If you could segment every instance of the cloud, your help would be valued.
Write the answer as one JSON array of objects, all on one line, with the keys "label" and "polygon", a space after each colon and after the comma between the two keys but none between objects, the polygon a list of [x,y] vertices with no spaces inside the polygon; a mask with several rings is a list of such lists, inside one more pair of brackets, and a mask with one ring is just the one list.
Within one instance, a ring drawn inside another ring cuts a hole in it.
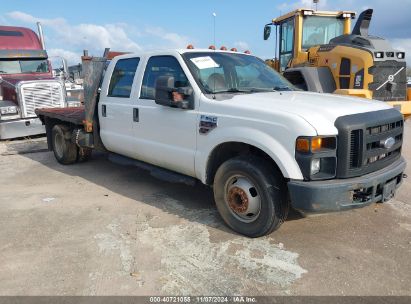
[{"label": "cloud", "polygon": [[184,48],[190,43],[190,42],[189,38],[185,36],[170,32],[166,32],[163,28],[159,27],[147,27],[145,31],[145,33],[162,39],[167,41],[168,43],[163,47]]},{"label": "cloud", "polygon": [[240,51],[243,50],[249,50],[250,48],[248,43],[243,41],[236,41],[238,42],[234,42],[234,46],[240,50]]},{"label": "cloud", "polygon": [[[128,36],[127,31],[128,26],[125,24],[108,24],[104,25],[86,24],[71,25],[63,18],[45,19],[47,18],[39,18],[20,11],[14,11],[5,15],[14,20],[29,24],[33,24],[39,21],[48,30],[43,30],[46,34],[46,47],[56,54],[60,55],[64,54],[68,56],[68,61],[72,64],[76,56],[80,61],[80,55],[83,49],[89,50],[90,54],[101,55],[106,47],[108,47],[114,50],[136,52],[142,49],[139,45]],[[61,46],[65,46],[63,50]]]},{"label": "cloud", "polygon": [[[310,8],[314,9],[315,5],[313,4],[312,0],[302,0],[298,1],[291,1],[285,2],[277,6],[277,9],[283,14],[299,8],[306,8],[310,9]],[[319,10],[326,9],[327,7],[327,0],[320,0],[317,6]]]},{"label": "cloud", "polygon": [[411,38],[407,38],[407,39],[402,38],[400,39],[390,39],[390,41],[394,49],[397,49],[405,52],[407,62],[407,66],[409,66],[411,62]]},{"label": "cloud", "polygon": [[65,25],[66,23],[65,19],[61,18],[48,19],[42,18],[38,18],[26,13],[19,11],[14,11],[6,14],[6,16],[12,19],[27,23],[33,24],[37,22],[41,22],[44,25],[57,27],[58,26]]},{"label": "cloud", "polygon": [[19,11],[13,11],[4,15],[8,19],[32,26],[37,22],[41,22],[44,28],[46,46],[51,54],[67,57],[69,64],[75,64],[79,62],[83,50],[87,49],[91,55],[102,55],[104,49],[108,47],[116,51],[137,52],[143,50],[142,44],[138,43],[137,40],[154,40],[154,44],[144,43],[145,46],[149,45],[152,48],[158,48],[158,46],[170,48],[181,48],[186,46],[189,42],[189,37],[176,33],[167,31],[160,27],[147,27],[145,31],[141,32],[135,27],[125,23],[106,24],[102,25],[89,23],[85,23],[73,25],[63,18],[41,18]]},{"label": "cloud", "polygon": [[48,52],[49,57],[61,57],[66,59],[69,65],[74,65],[80,63],[81,59],[81,54],[67,50],[61,49],[52,48],[47,50]]}]

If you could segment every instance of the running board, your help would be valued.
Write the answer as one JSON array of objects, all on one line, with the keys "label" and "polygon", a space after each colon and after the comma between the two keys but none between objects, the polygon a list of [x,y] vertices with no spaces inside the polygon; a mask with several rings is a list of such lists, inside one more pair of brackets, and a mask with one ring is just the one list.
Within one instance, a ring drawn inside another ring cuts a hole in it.
[{"label": "running board", "polygon": [[121,165],[126,166],[134,166],[144,170],[149,171],[151,176],[164,181],[172,183],[180,183],[188,185],[193,186],[197,183],[197,179],[169,170],[137,160],[128,157],[113,153],[109,153],[108,158],[111,162]]}]

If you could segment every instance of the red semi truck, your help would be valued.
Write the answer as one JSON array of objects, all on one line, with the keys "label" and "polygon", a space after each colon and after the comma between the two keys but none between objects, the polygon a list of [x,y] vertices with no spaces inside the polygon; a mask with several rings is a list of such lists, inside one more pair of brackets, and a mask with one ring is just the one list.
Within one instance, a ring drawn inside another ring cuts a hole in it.
[{"label": "red semi truck", "polygon": [[44,128],[34,112],[36,108],[53,107],[66,107],[66,94],[64,82],[53,77],[51,64],[44,46],[44,41],[41,26],[38,22],[38,27],[39,35],[30,29],[21,27],[4,26],[0,26],[0,140],[46,133]]}]

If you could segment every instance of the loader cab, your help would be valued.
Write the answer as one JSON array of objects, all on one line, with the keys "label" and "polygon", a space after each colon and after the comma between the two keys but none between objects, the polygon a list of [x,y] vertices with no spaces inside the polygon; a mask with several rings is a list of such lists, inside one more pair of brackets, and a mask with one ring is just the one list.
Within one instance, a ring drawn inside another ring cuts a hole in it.
[{"label": "loader cab", "polygon": [[309,9],[298,9],[287,14],[272,20],[272,23],[266,25],[264,31],[264,40],[267,40],[271,32],[268,28],[275,25],[276,45],[276,55],[272,65],[275,66],[278,71],[282,72],[288,67],[309,62],[308,51],[311,47],[327,44],[335,37],[345,34],[350,34],[351,30],[351,19],[355,18],[355,13],[346,11],[336,12],[316,11]]}]

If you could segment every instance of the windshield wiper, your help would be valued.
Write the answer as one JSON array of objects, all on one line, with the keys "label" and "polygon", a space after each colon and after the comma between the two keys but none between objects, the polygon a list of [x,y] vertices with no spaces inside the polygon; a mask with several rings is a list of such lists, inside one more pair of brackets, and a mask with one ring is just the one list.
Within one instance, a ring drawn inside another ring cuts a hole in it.
[{"label": "windshield wiper", "polygon": [[212,93],[212,94],[227,93],[250,93],[254,91],[252,90],[241,89],[235,88],[229,88],[229,89],[213,92]]},{"label": "windshield wiper", "polygon": [[274,88],[273,86],[273,91],[292,91],[292,88],[285,86],[275,86]]}]

